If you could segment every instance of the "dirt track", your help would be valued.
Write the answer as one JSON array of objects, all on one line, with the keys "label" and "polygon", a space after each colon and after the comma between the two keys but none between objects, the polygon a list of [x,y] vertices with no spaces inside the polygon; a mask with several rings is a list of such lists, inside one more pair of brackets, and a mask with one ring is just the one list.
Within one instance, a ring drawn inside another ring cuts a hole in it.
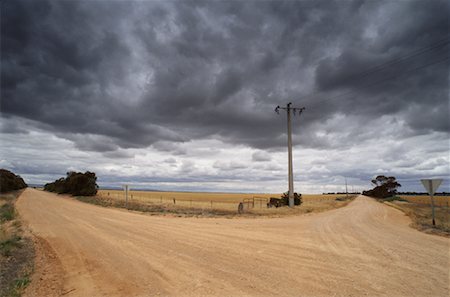
[{"label": "dirt track", "polygon": [[20,215],[40,239],[40,248],[49,255],[38,264],[38,272],[28,293],[34,295],[51,294],[69,296],[202,296],[284,295],[299,296],[448,296],[450,279],[449,275],[450,239],[426,234],[407,227],[410,220],[399,211],[362,196],[346,207],[319,214],[271,219],[234,219],[178,218],[141,215],[115,209],[102,208],[28,188],[20,198],[17,205]]}]

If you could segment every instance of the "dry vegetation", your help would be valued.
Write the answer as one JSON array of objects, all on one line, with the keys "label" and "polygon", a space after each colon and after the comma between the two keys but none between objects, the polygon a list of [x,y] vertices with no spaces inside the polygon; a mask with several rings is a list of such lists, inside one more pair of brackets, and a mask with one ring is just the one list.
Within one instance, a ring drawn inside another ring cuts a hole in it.
[{"label": "dry vegetation", "polygon": [[434,197],[435,207],[435,219],[436,225],[432,226],[432,214],[430,196],[399,196],[403,201],[395,200],[387,203],[390,205],[401,210],[411,218],[413,222],[412,227],[425,232],[437,234],[445,236],[450,236],[450,207],[449,209],[450,201],[450,196],[438,196]]},{"label": "dry vegetation", "polygon": [[[266,205],[270,197],[280,197],[280,194],[257,194],[235,193],[215,193],[193,192],[160,192],[130,191],[128,195],[128,203],[127,208],[134,210],[156,213],[170,213],[180,215],[196,216],[200,215],[205,216],[215,216],[219,215],[232,216],[237,215],[237,210],[239,202],[244,202],[244,215],[250,216],[254,215],[279,216],[324,211],[344,206],[355,197],[350,197],[350,200],[336,201],[337,196],[342,198],[342,195],[303,195],[303,204],[299,207],[292,209],[286,207],[280,208],[267,208]],[[125,207],[125,196],[123,191],[115,190],[99,190],[98,195],[90,198],[86,197],[79,197],[76,199],[104,206]]]},{"label": "dry vegetation", "polygon": [[[420,204],[430,205],[431,203],[430,196],[426,195],[400,195],[401,198],[408,201],[413,203]],[[446,206],[450,206],[450,196],[435,196],[434,199],[435,206],[442,206],[442,207]]]},{"label": "dry vegetation", "polygon": [[0,194],[0,296],[19,296],[23,290],[30,282],[30,275],[33,269],[33,263],[34,251],[31,239],[24,237],[24,233],[22,229],[21,223],[17,215],[14,205],[17,198],[22,191],[16,191],[7,193]]}]

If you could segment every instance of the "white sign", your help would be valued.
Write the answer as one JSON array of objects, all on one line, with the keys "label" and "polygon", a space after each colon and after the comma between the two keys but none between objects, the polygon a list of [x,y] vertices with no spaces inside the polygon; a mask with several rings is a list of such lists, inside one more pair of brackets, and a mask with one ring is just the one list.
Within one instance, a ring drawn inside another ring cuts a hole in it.
[{"label": "white sign", "polygon": [[440,179],[421,179],[421,181],[423,185],[429,194],[430,195],[434,195],[436,191],[442,182],[444,180]]}]

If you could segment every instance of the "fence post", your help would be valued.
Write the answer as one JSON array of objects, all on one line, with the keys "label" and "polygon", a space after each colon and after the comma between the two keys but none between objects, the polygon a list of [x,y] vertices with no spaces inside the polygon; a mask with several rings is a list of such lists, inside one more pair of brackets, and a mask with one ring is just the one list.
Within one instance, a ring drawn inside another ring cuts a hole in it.
[{"label": "fence post", "polygon": [[211,199],[210,203],[211,201],[211,210],[213,207],[213,201]]},{"label": "fence post", "polygon": [[160,202],[162,205],[162,196],[160,196]]},{"label": "fence post", "polygon": [[[446,203],[446,207],[447,205],[446,210],[446,221],[448,225],[449,222],[449,204],[447,199]],[[445,196],[444,197],[445,199]]]},{"label": "fence post", "polygon": [[176,204],[176,200],[177,199],[173,198],[173,203]]},{"label": "fence post", "polygon": [[243,211],[243,204],[241,201],[238,206],[238,212],[240,215]]}]

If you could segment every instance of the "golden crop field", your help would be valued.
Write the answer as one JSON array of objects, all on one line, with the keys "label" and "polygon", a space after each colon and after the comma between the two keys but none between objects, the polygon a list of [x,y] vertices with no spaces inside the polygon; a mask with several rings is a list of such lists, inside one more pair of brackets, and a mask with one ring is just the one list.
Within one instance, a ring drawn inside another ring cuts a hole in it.
[{"label": "golden crop field", "polygon": [[[163,204],[168,204],[186,207],[208,208],[223,209],[236,209],[238,204],[241,202],[254,203],[254,208],[264,208],[270,197],[280,198],[281,194],[269,194],[265,193],[261,194],[241,193],[219,193],[197,192],[165,192],[143,191],[128,191],[128,197],[129,201],[133,201],[146,203]],[[304,204],[312,204],[322,202],[327,202],[335,201],[336,197],[343,195],[310,195],[302,195]],[[97,195],[106,198],[121,199],[125,199],[125,194],[123,190],[99,190]]]},{"label": "golden crop field", "polygon": [[[431,201],[430,196],[426,195],[401,195],[400,197],[410,202],[416,203],[419,204],[427,204],[431,205]],[[434,200],[435,206],[439,206],[443,207],[446,206],[450,206],[450,196],[434,196]]]}]

